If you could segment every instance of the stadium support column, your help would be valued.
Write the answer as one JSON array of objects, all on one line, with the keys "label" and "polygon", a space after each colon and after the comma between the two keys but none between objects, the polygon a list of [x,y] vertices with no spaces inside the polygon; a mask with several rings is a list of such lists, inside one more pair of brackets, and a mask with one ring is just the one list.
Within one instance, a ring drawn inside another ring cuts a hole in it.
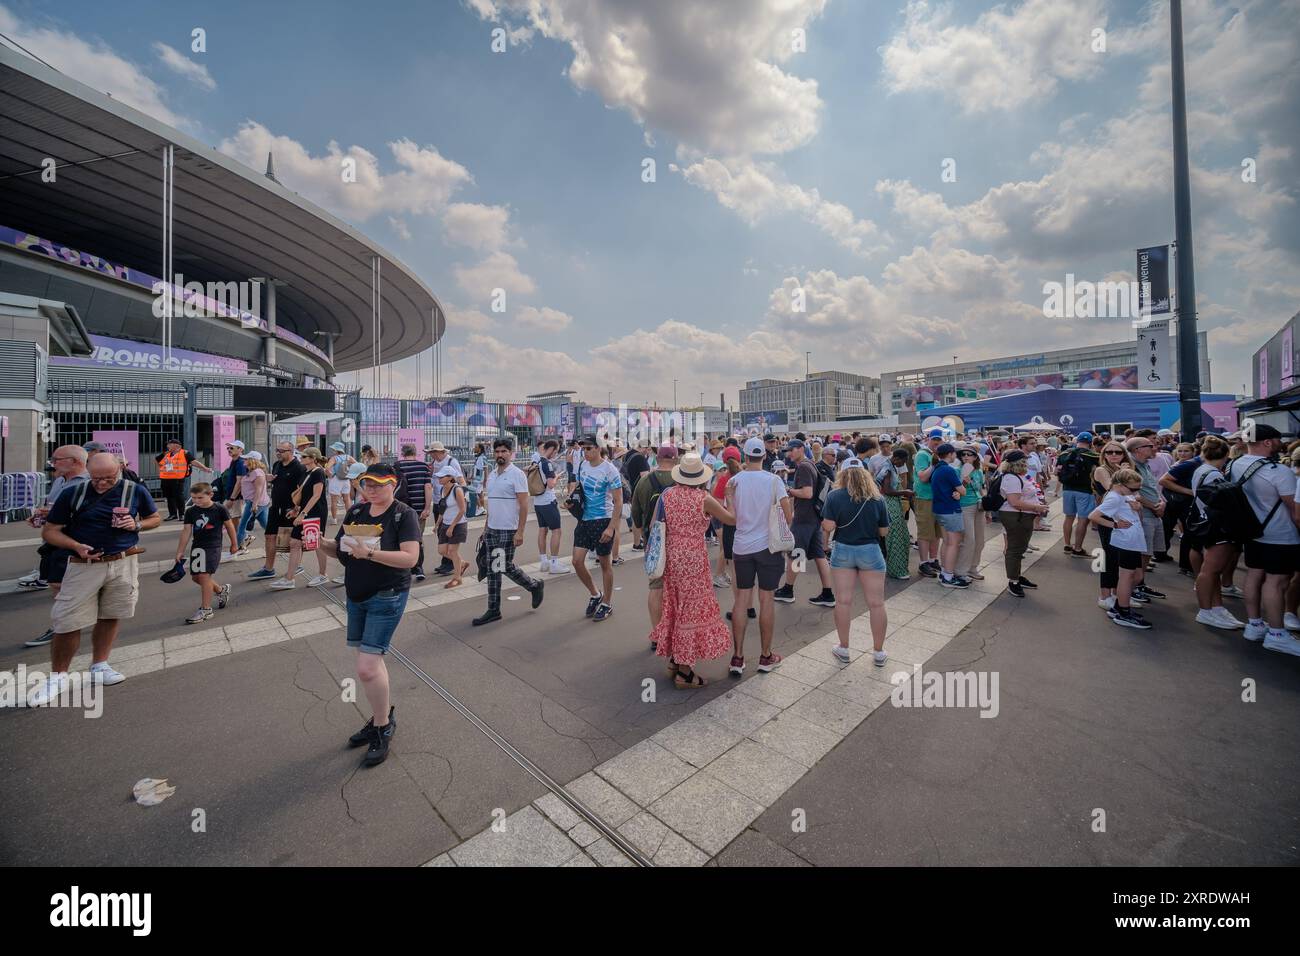
[{"label": "stadium support column", "polygon": [[174,146],[170,144],[163,147],[162,156],[162,271],[164,282],[164,308],[161,340],[164,369],[171,358],[172,348],[173,320],[175,312],[175,295],[173,287],[175,280],[173,261],[173,192],[174,168]]},{"label": "stadium support column", "polygon": [[1176,283],[1178,314],[1178,371],[1181,430],[1184,437],[1193,436],[1202,429],[1196,310],[1190,204],[1190,194],[1181,0],[1171,0],[1171,70],[1174,160],[1174,187],[1177,257]]},{"label": "stadium support column", "polygon": [[267,335],[264,339],[264,364],[273,367],[277,366],[276,335],[277,322],[276,315],[276,290],[277,282],[268,276],[266,286],[266,305]]}]

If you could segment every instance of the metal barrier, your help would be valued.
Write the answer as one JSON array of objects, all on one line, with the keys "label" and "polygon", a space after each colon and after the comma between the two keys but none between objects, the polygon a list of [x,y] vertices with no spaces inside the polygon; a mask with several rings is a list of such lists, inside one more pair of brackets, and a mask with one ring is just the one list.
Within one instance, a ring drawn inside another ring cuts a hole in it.
[{"label": "metal barrier", "polygon": [[48,478],[41,472],[17,472],[0,475],[0,523],[26,519],[38,505],[43,503],[46,493]]}]

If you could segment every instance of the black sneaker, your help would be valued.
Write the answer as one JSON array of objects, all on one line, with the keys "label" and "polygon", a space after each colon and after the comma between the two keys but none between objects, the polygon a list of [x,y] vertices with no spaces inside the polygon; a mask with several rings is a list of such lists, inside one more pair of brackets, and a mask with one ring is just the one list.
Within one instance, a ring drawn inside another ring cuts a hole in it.
[{"label": "black sneaker", "polygon": [[835,596],[832,590],[825,589],[817,596],[810,599],[810,603],[819,606],[831,608],[836,606]]},{"label": "black sneaker", "polygon": [[632,549],[636,551],[645,551],[645,544],[635,543],[632,545]]},{"label": "black sneaker", "polygon": [[585,611],[585,616],[590,618],[594,615],[601,602],[600,596],[594,596],[590,598]]},{"label": "black sneaker", "polygon": [[1081,549],[1067,548],[1066,553],[1073,557],[1080,558],[1086,558],[1090,556],[1088,551]]},{"label": "black sneaker", "polygon": [[[369,743],[372,737],[374,730],[373,716],[361,730],[354,734],[349,738],[348,745],[351,749]],[[395,706],[390,706],[388,726],[395,729]]]},{"label": "black sneaker", "polygon": [[1158,553],[1152,556],[1155,562],[1162,563],[1173,561],[1173,557],[1166,553]]},{"label": "black sneaker", "polygon": [[503,619],[499,610],[490,609],[482,615],[472,620],[472,626],[481,626]]},{"label": "black sneaker", "polygon": [[612,616],[614,609],[610,604],[600,603],[593,616],[593,620],[597,622],[603,621]]},{"label": "black sneaker", "polygon": [[371,734],[370,745],[363,759],[364,766],[371,767],[382,763],[387,757],[391,741],[395,733],[395,723],[390,720],[383,728],[371,727]]},{"label": "black sneaker", "polygon": [[52,628],[48,628],[43,634],[32,640],[25,642],[24,647],[36,647],[45,646],[51,643],[54,633]]},{"label": "black sneaker", "polygon": [[532,608],[535,609],[540,606],[543,600],[544,582],[539,580],[532,592]]},{"label": "black sneaker", "polygon": [[949,578],[940,577],[939,581],[940,585],[949,588],[964,589],[970,587],[971,582],[966,578],[954,575],[953,577]]},{"label": "black sneaker", "polygon": [[1140,615],[1130,609],[1116,609],[1116,613],[1110,618],[1116,625],[1137,629],[1152,629],[1152,624]]},{"label": "black sneaker", "polygon": [[1143,584],[1137,586],[1134,590],[1143,596],[1149,598],[1157,598],[1162,599],[1166,598],[1166,594],[1153,589]]},{"label": "black sneaker", "polygon": [[777,589],[773,595],[775,601],[786,603],[793,603],[795,599],[792,585],[785,585]]},{"label": "black sneaker", "polygon": [[919,565],[918,569],[921,574],[927,577],[937,577],[939,574],[939,568],[931,562],[924,562]]},{"label": "black sneaker", "polygon": [[[757,613],[755,608],[749,607],[747,617],[752,620],[757,618]],[[729,621],[733,620],[733,616],[731,611],[726,611],[726,619]]]},{"label": "black sneaker", "polygon": [[1019,582],[1008,582],[1008,591],[1016,597],[1023,598],[1025,595],[1024,589]]},{"label": "black sneaker", "polygon": [[418,567],[412,570],[412,577],[418,582],[422,582],[426,579],[426,575],[424,569]]},{"label": "black sneaker", "polygon": [[1023,576],[1020,576],[1018,583],[1022,588],[1037,589],[1039,586]]}]

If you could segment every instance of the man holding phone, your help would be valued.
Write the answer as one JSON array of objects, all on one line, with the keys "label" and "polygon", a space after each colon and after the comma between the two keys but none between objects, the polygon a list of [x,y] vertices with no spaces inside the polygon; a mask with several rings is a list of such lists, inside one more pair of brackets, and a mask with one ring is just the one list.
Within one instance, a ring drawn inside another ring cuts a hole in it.
[{"label": "man holding phone", "polygon": [[109,666],[108,658],[118,633],[120,619],[133,617],[138,593],[139,532],[158,526],[162,519],[148,491],[140,484],[124,480],[116,456],[101,452],[90,456],[88,482],[66,488],[52,506],[41,534],[45,543],[70,552],[66,573],[52,612],[51,674],[44,686],[28,697],[29,704],[38,705],[58,696],[68,683],[68,669],[80,645],[82,629],[92,627],[93,651],[90,679],[108,686],[122,682],[126,677]]}]

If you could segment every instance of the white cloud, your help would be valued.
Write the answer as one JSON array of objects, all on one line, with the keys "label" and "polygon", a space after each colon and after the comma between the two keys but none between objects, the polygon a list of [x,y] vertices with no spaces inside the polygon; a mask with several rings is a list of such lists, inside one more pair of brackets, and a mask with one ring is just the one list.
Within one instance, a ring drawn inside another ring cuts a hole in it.
[{"label": "white cloud", "polygon": [[1093,29],[1107,27],[1106,0],[1027,0],[1011,11],[1000,5],[981,14],[973,25],[955,25],[951,6],[944,4],[933,9],[925,0],[910,0],[906,8],[905,25],[881,51],[886,84],[892,92],[937,90],[956,99],[965,112],[972,114],[1012,109],[1051,97],[1061,80],[1076,81],[1090,78],[1102,72],[1107,54],[1092,52]]},{"label": "white cloud", "polygon": [[556,332],[567,328],[573,323],[573,317],[565,312],[548,307],[537,308],[532,306],[525,306],[514,313],[513,320],[515,325],[528,329],[551,332]]},{"label": "white cloud", "polygon": [[164,90],[144,73],[140,67],[120,56],[101,40],[90,42],[68,32],[26,24],[5,7],[0,6],[0,31],[56,69],[96,90],[110,94],[116,99],[167,124],[185,129],[193,129],[195,124],[172,110],[167,104]]},{"label": "white cloud", "polygon": [[798,60],[793,53],[792,30],[805,27],[823,11],[826,0],[747,0],[737,3],[701,3],[696,0],[656,0],[652,3],[594,2],[587,0],[472,0],[470,7],[486,19],[499,19],[506,10],[525,17],[539,35],[569,44],[574,57],[566,73],[576,87],[597,93],[608,106],[625,110],[650,130],[665,130],[684,142],[714,155],[729,156],[784,152],[809,141],[816,133],[822,105],[815,80],[800,79],[781,68]]},{"label": "white cloud", "polygon": [[845,205],[822,199],[817,189],[809,189],[784,181],[774,166],[745,160],[724,161],[712,158],[704,158],[683,168],[673,164],[670,169],[681,174],[691,184],[713,193],[722,205],[732,210],[751,226],[778,213],[794,213],[815,225],[841,245],[859,255],[868,255],[883,248],[882,237],[875,223],[870,220],[858,219]]},{"label": "white cloud", "polygon": [[504,289],[507,294],[507,303],[511,295],[527,296],[536,291],[536,286],[532,278],[521,271],[516,259],[508,253],[496,250],[479,262],[468,266],[458,263],[452,268],[457,282],[474,301],[485,307],[489,307],[495,289]]},{"label": "white cloud", "polygon": [[[312,155],[307,148],[292,138],[274,134],[258,122],[246,121],[234,136],[221,141],[219,150],[255,169],[264,169],[268,151],[274,154],[276,177],[285,185],[346,216],[363,221],[381,213],[426,214],[441,211],[457,188],[474,181],[466,167],[442,156],[435,146],[420,146],[405,138],[387,144],[398,171],[385,174],[380,171],[378,158],[364,147],[353,145],[345,150],[331,140],[322,155]],[[344,182],[344,160],[355,162],[355,182]]]},{"label": "white cloud", "polygon": [[409,227],[403,219],[390,216],[388,220],[389,225],[400,238],[408,242],[412,237]]},{"label": "white cloud", "polygon": [[454,305],[445,304],[445,312],[448,334],[453,335],[460,333],[475,333],[487,331],[494,323],[492,316],[479,310],[473,309],[464,309]]},{"label": "white cloud", "polygon": [[509,231],[509,209],[505,206],[470,203],[454,203],[448,206],[442,217],[445,238],[449,242],[483,251],[499,250],[510,242]]},{"label": "white cloud", "polygon": [[187,79],[206,90],[211,91],[216,89],[217,84],[208,71],[207,67],[188,58],[172,47],[156,40],[152,47],[158,55],[160,62],[170,70]]}]

